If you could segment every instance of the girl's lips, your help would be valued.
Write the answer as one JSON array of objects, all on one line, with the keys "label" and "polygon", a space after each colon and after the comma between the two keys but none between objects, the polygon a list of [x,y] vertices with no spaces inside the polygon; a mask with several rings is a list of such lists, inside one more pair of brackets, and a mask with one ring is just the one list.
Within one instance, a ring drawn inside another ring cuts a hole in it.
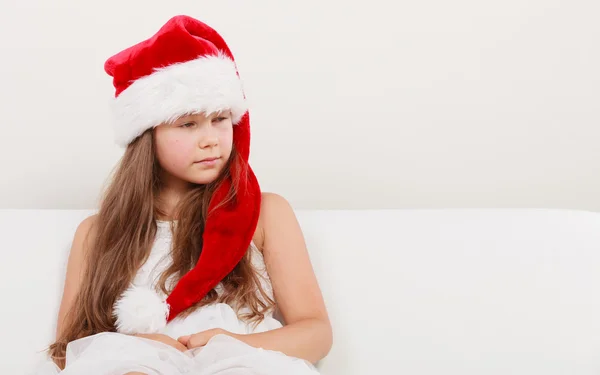
[{"label": "girl's lips", "polygon": [[214,158],[206,158],[196,162],[193,164],[197,164],[207,166],[211,166],[216,164],[220,158],[216,157],[212,157]]}]

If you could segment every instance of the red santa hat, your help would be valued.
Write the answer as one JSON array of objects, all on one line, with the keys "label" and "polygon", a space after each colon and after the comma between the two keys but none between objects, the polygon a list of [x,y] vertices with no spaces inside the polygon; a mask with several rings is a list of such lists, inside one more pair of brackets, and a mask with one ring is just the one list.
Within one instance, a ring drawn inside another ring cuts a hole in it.
[{"label": "red santa hat", "polygon": [[[190,113],[212,113],[223,110],[230,110],[232,114],[234,146],[245,163],[231,165],[233,176],[240,175],[241,179],[230,179],[215,192],[209,206],[210,214],[205,224],[202,253],[195,267],[180,279],[165,301],[152,291],[131,287],[115,302],[115,314],[119,332],[140,333],[157,331],[183,311],[202,299],[239,263],[249,246],[255,231],[259,215],[261,192],[256,178],[248,164],[250,137],[250,125],[246,100],[233,56],[223,38],[211,27],[189,16],[177,16],[172,18],[152,37],[120,52],[106,61],[105,70],[112,77],[116,92],[113,104],[115,141],[124,148],[148,129]],[[236,200],[226,205],[220,205],[234,183],[237,194]]]}]

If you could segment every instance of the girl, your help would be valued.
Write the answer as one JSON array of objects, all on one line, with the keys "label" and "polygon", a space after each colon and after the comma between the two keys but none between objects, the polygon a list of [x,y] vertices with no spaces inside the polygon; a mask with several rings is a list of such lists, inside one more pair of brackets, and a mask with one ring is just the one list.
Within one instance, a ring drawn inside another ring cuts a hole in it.
[{"label": "girl", "polygon": [[114,103],[116,141],[127,148],[97,214],[84,220],[75,232],[57,325],[57,340],[49,347],[51,369],[42,370],[49,374],[267,374],[316,374],[313,364],[325,356],[331,348],[332,336],[328,315],[306,251],[303,236],[290,205],[278,195],[262,193],[248,161],[250,136],[249,114],[233,57],[227,45],[215,30],[193,18],[178,15],[167,22],[154,36],[117,54],[106,61],[105,70],[112,77],[117,94]]}]

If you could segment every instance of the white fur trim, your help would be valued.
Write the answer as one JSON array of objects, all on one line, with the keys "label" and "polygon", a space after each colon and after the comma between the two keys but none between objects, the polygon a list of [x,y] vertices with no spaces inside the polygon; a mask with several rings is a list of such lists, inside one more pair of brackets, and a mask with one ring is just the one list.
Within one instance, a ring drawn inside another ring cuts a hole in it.
[{"label": "white fur trim", "polygon": [[140,287],[131,285],[114,304],[114,315],[116,318],[116,327],[118,332],[127,334],[146,333],[157,333],[166,326],[169,310],[169,305],[153,290],[147,287]]},{"label": "white fur trim", "polygon": [[112,104],[114,118],[115,142],[123,148],[149,128],[155,127],[164,122],[170,122],[185,114],[196,113],[205,113],[209,114],[223,110],[231,110],[233,124],[238,123],[247,110],[247,105],[244,95],[241,81],[238,76],[235,64],[231,59],[221,54],[216,56],[204,56],[187,62],[179,63],[155,70],[152,74],[138,79],[116,97]]}]

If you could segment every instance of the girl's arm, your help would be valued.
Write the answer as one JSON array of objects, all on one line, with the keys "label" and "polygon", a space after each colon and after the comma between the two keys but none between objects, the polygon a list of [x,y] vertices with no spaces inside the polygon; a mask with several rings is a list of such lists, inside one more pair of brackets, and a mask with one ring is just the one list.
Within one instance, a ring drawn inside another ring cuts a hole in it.
[{"label": "girl's arm", "polygon": [[263,253],[278,307],[286,324],[283,328],[261,333],[235,336],[251,346],[280,351],[290,356],[302,358],[314,363],[326,356],[332,346],[332,330],[322,295],[311,264],[303,235],[292,208],[283,197],[273,194],[263,194],[259,227],[263,230]]},{"label": "girl's arm", "polygon": [[89,242],[93,234],[91,228],[96,218],[96,214],[83,220],[79,225],[75,233],[69,255],[67,265],[64,287],[58,315],[56,330],[56,338],[60,336],[64,323],[65,318],[67,313],[70,309],[79,290],[84,269],[84,250]]},{"label": "girl's arm", "polygon": [[304,359],[314,363],[326,356],[332,346],[332,331],[322,295],[311,265],[302,232],[291,207],[285,199],[275,194],[263,194],[258,230],[258,236],[263,244],[262,249],[268,273],[271,280],[276,301],[286,325],[281,328],[261,333],[241,335],[221,331],[217,329],[179,338],[180,341],[189,347],[203,346],[214,335],[222,333],[232,336],[252,346],[282,352],[286,355]]}]

